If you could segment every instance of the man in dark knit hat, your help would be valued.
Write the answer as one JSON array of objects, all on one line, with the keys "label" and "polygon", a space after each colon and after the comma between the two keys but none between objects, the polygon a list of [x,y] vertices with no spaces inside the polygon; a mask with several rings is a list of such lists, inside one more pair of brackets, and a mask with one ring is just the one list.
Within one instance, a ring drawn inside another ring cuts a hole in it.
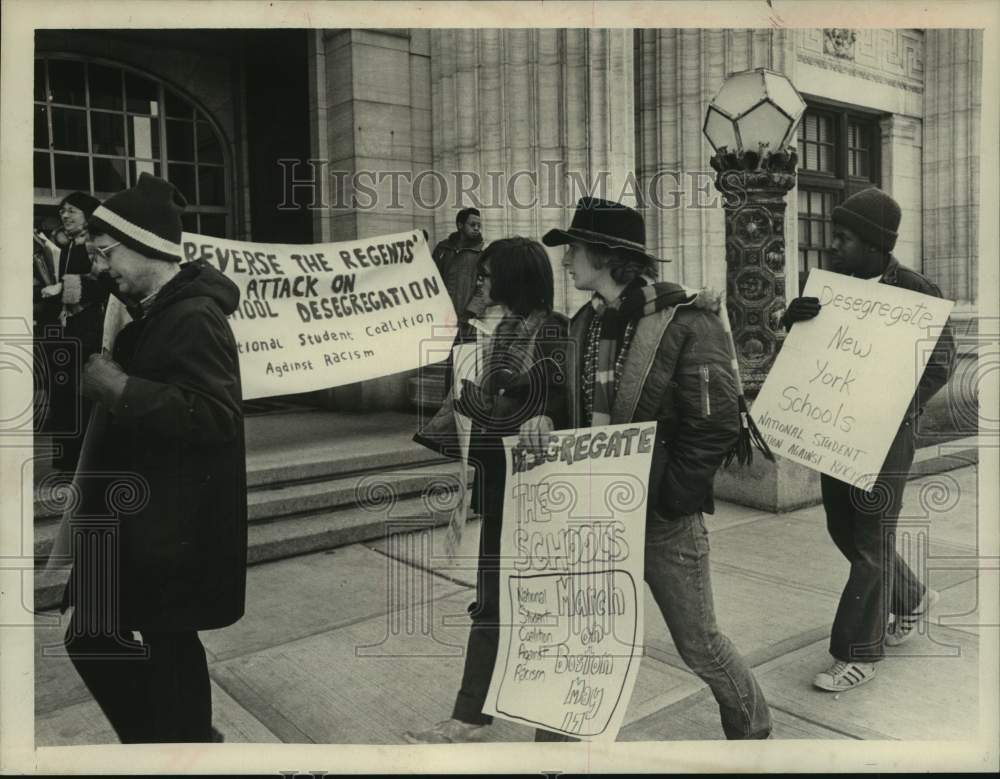
[{"label": "man in dark knit hat", "polygon": [[[682,659],[709,687],[718,705],[723,731],[728,739],[769,739],[772,723],[766,699],[747,662],[717,625],[711,588],[708,539],[702,512],[714,513],[713,478],[740,436],[738,397],[728,338],[719,314],[720,296],[707,290],[693,292],[671,282],[655,282],[658,261],[646,251],[644,219],[638,212],[620,203],[594,198],[581,198],[569,229],[550,230],[542,239],[547,246],[567,246],[563,261],[577,289],[592,292],[594,298],[571,319],[570,336],[575,347],[566,358],[574,428],[656,420],[657,432],[648,487],[644,575]],[[553,423],[546,417],[536,417],[521,426],[522,441],[535,452],[544,450]],[[554,740],[547,732],[538,732],[536,740]]]},{"label": "man in dark knit hat", "polygon": [[[235,623],[244,612],[247,541],[246,471],[238,351],[227,318],[239,301],[238,287],[209,265],[195,262],[180,266],[183,198],[169,182],[143,173],[134,187],[111,197],[95,210],[89,224],[95,266],[128,302],[134,319],[117,335],[113,355],[94,354],[83,371],[82,391],[105,416],[100,439],[87,444],[78,477],[79,509],[71,519],[76,557],[63,604],[75,606],[65,641],[70,657],[123,743],[220,741],[212,725],[211,691],[205,653],[197,632]],[[85,517],[111,517],[115,554],[102,554],[103,545],[93,543]],[[122,495],[123,482],[135,491]]]},{"label": "man in dark knit hat", "polygon": [[[916,625],[938,598],[938,593],[923,585],[895,549],[894,534],[908,473],[914,456],[914,422],[929,399],[949,381],[955,346],[949,326],[944,327],[895,436],[872,491],[887,498],[874,502],[862,490],[822,473],[821,487],[829,534],[852,566],[835,616],[829,647],[835,663],[813,679],[816,687],[833,692],[851,689],[873,679],[885,645],[898,646],[913,636]],[[833,244],[829,256],[831,271],[942,298],[941,290],[922,274],[901,265],[891,253],[896,243],[901,216],[900,206],[886,193],[873,187],[852,195],[833,210]],[[786,328],[820,314],[819,299],[810,297],[791,301],[783,318]]]}]

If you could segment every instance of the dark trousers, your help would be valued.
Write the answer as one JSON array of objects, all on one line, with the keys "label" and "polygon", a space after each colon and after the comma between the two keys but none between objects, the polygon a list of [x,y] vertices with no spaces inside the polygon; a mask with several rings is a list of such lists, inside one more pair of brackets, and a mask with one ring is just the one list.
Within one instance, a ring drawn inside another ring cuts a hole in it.
[{"label": "dark trousers", "polygon": [[[484,477],[480,481],[475,496],[482,501],[476,601],[469,609],[472,622],[466,650],[462,681],[452,713],[453,718],[470,724],[487,725],[492,723],[493,717],[482,712],[497,657],[499,638],[500,589],[500,555],[505,461],[498,459],[496,452],[479,457],[479,462]],[[577,741],[577,739],[537,728],[535,741]]]},{"label": "dark trousers", "polygon": [[87,632],[83,621],[75,612],[65,637],[65,644],[71,660],[92,695],[110,722],[122,743],[212,742],[212,712],[210,683],[205,652],[196,631],[170,632],[141,631],[141,644],[126,637]]},{"label": "dark trousers", "polygon": [[851,566],[848,580],[841,596],[831,632],[830,652],[837,660],[875,662],[884,657],[884,637],[889,613],[908,614],[914,612],[926,589],[895,549],[896,526],[907,478],[914,454],[914,441],[911,421],[907,420],[900,426],[872,491],[868,493],[826,475],[821,475],[821,487],[829,534]]}]

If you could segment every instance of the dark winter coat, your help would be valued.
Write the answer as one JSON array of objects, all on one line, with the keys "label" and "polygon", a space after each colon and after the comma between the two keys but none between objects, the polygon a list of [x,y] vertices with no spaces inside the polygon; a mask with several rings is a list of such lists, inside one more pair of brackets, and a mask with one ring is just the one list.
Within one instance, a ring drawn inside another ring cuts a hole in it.
[{"label": "dark winter coat", "polygon": [[[947,384],[953,368],[955,353],[955,343],[950,325],[946,323],[928,360],[926,367],[904,418],[903,425],[922,412],[924,407],[934,394]],[[896,258],[890,255],[888,263],[880,281],[881,283],[941,298],[943,297],[941,290],[925,276],[900,264]]]},{"label": "dark winter coat", "polygon": [[[144,317],[128,324],[116,338],[113,357],[129,376],[123,394],[110,411],[108,427],[89,467],[102,473],[132,473],[147,485],[148,494],[119,512],[121,621],[122,628],[170,631],[219,628],[236,622],[244,612],[247,547],[247,503],[245,451],[238,352],[227,318],[239,301],[239,288],[212,267],[199,263],[186,264],[160,291]],[[83,480],[85,506],[106,505],[107,498],[94,492],[102,480]]]},{"label": "dark winter coat", "polygon": [[477,291],[478,265],[483,246],[481,241],[475,245],[468,245],[463,242],[460,234],[457,230],[435,247],[432,256],[453,303],[459,322],[467,321],[466,309]]},{"label": "dark winter coat", "polygon": [[[728,338],[718,314],[719,297],[707,291],[695,295],[676,284],[660,283],[662,309],[639,319],[624,362],[621,380],[611,411],[611,424],[657,421],[657,440],[652,459],[647,505],[667,519],[699,512],[714,513],[713,477],[740,433],[737,387],[732,372]],[[586,337],[596,310],[588,303],[573,318],[570,329],[572,347],[566,369],[571,380],[571,408],[581,414],[580,362],[586,346]]]}]

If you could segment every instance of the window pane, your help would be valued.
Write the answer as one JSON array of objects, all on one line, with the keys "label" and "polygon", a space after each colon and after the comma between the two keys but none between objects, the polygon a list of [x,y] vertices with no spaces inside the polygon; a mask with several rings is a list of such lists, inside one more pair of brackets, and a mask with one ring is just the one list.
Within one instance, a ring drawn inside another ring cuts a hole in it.
[{"label": "window pane", "polygon": [[126,104],[127,110],[134,113],[156,116],[160,114],[158,99],[158,86],[150,80],[126,71],[125,76]]},{"label": "window pane", "polygon": [[197,136],[198,158],[198,162],[223,163],[223,159],[221,146],[215,133],[211,126],[205,122],[198,122],[196,132]]},{"label": "window pane", "polygon": [[54,108],[52,112],[53,136],[53,144],[55,149],[84,152],[88,151],[86,119],[86,110],[59,108]]},{"label": "window pane", "polygon": [[819,128],[818,139],[822,142],[832,142],[832,121],[830,117],[820,116],[822,117],[818,117],[818,130]]},{"label": "window pane", "polygon": [[94,185],[95,191],[113,193],[127,188],[125,177],[125,159],[94,158],[93,162],[94,174]]},{"label": "window pane", "polygon": [[225,185],[222,167],[208,167],[198,166],[200,205],[225,206]]},{"label": "window pane", "polygon": [[194,161],[194,141],[193,137],[194,129],[193,123],[168,119],[166,123],[167,141],[167,155],[170,160],[185,161]]},{"label": "window pane", "polygon": [[33,144],[35,148],[46,149],[49,147],[48,136],[47,108],[43,105],[34,105],[34,139]]},{"label": "window pane", "polygon": [[857,174],[857,160],[856,153],[852,148],[848,152],[848,169],[849,175],[855,176],[859,174]]},{"label": "window pane", "polygon": [[181,165],[172,163],[168,165],[168,180],[172,182],[181,192],[190,204],[196,203],[195,190],[195,170],[193,165]]},{"label": "window pane", "polygon": [[40,189],[51,190],[51,179],[49,161],[49,154],[46,152],[34,152],[34,187]]},{"label": "window pane", "polygon": [[868,160],[868,155],[866,151],[856,151],[857,163],[857,171],[856,175],[868,178],[870,174],[870,170]]},{"label": "window pane", "polygon": [[80,62],[61,60],[49,60],[49,84],[53,102],[84,106],[85,99],[84,64]]},{"label": "window pane", "polygon": [[798,240],[801,246],[808,244],[808,221],[804,219],[798,219]]},{"label": "window pane", "polygon": [[159,119],[154,117],[128,115],[129,144],[130,156],[141,158],[151,158],[160,156]]},{"label": "window pane", "polygon": [[818,148],[815,144],[807,144],[806,149],[805,166],[807,169],[816,170],[819,168]]},{"label": "window pane", "polygon": [[149,160],[133,160],[128,162],[129,170],[129,177],[130,185],[134,185],[138,178],[139,174],[145,172],[158,177],[162,176],[160,163]]},{"label": "window pane", "polygon": [[34,99],[38,101],[45,101],[45,73],[44,60],[37,58],[34,62]]},{"label": "window pane", "polygon": [[805,130],[805,139],[814,141],[818,140],[818,120],[816,115],[807,113],[804,124]]},{"label": "window pane", "polygon": [[122,92],[122,73],[120,69],[91,64],[89,70],[90,104],[92,108],[101,108],[113,110],[122,110],[123,105]]},{"label": "window pane", "polygon": [[810,213],[815,214],[822,213],[822,198],[823,196],[821,192],[810,192]]},{"label": "window pane", "polygon": [[825,232],[825,236],[824,247],[832,247],[832,239],[833,225],[832,221],[828,220],[824,222]]},{"label": "window pane", "polygon": [[201,224],[200,231],[201,234],[222,238],[226,238],[226,217],[222,214],[201,214],[200,219]]},{"label": "window pane", "polygon": [[801,215],[808,212],[808,192],[800,187],[798,190],[798,209]]},{"label": "window pane", "polygon": [[182,214],[182,224],[184,232],[193,233],[199,233],[199,229],[197,225],[197,213],[190,212]]},{"label": "window pane", "polygon": [[820,157],[819,155],[818,170],[826,172],[834,172],[832,148],[829,146],[819,146]]},{"label": "window pane", "polygon": [[124,116],[120,114],[91,111],[91,135],[93,147],[93,153],[125,156],[125,143]]},{"label": "window pane", "polygon": [[169,89],[165,89],[165,98],[166,114],[171,117],[186,118],[190,119],[193,118],[193,109],[192,105]]},{"label": "window pane", "polygon": [[89,176],[88,158],[84,156],[72,156],[55,154],[55,185],[57,189],[86,191],[91,192]]}]

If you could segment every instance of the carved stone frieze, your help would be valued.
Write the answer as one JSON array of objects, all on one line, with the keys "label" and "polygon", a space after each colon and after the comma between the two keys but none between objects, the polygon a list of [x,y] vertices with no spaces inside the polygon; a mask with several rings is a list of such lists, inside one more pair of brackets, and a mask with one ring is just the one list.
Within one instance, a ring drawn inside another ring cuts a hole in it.
[{"label": "carved stone frieze", "polygon": [[847,28],[827,28],[823,30],[824,38],[824,53],[843,59],[854,60],[854,46],[857,39],[857,31]]}]

